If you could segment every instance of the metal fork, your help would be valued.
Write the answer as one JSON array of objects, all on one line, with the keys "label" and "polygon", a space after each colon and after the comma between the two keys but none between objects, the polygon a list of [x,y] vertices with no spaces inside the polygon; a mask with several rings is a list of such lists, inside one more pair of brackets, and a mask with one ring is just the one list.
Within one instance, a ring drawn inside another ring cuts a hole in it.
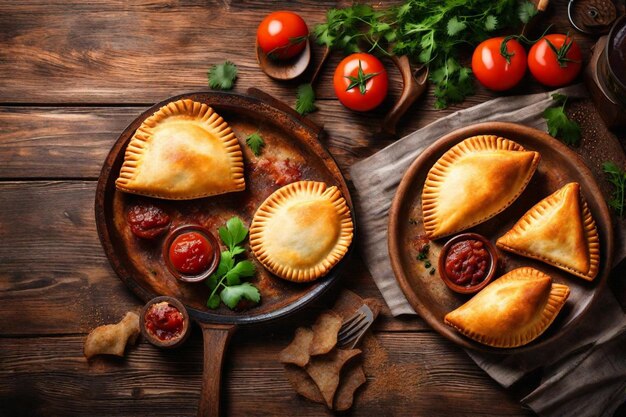
[{"label": "metal fork", "polygon": [[360,341],[374,320],[374,314],[368,305],[364,304],[349,318],[343,323],[339,331],[337,345],[341,348],[349,347],[350,349],[354,349]]}]

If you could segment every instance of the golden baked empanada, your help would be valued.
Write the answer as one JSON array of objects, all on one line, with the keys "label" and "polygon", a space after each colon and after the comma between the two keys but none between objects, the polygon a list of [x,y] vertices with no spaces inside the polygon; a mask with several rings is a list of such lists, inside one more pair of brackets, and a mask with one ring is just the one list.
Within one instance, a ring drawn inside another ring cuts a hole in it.
[{"label": "golden baked empanada", "polygon": [[496,244],[499,248],[528,257],[540,260],[589,281],[594,279],[598,272],[600,260],[600,242],[596,226],[590,211],[580,192],[580,185],[572,181],[535,205],[504,235],[497,240]]},{"label": "golden baked empanada", "polygon": [[483,344],[495,347],[510,348],[527,344],[543,333],[553,321],[565,303],[570,291],[566,285],[553,283],[551,277],[535,269],[528,267],[522,267],[509,272],[486,287],[466,303],[446,315],[444,319],[445,323],[455,328],[464,335]]},{"label": "golden baked empanada", "polygon": [[300,181],[285,186],[277,190],[264,201],[255,214],[250,229],[250,246],[255,256],[266,268],[279,277],[296,282],[305,282],[314,280],[326,274],[346,253],[351,243],[353,234],[353,225],[349,209],[338,188],[334,186],[328,187],[324,182]]},{"label": "golden baked empanada", "polygon": [[422,207],[425,231],[429,238],[434,239],[449,235],[469,228],[485,221],[500,213],[514,202],[527,186],[540,161],[539,152],[527,151],[520,145],[510,140],[495,136],[476,136],[467,139],[449,149],[433,166],[427,175],[422,194]]},{"label": "golden baked empanada", "polygon": [[165,199],[191,199],[244,190],[243,159],[239,142],[226,122],[206,104],[186,99],[172,102],[162,107],[142,123],[131,139],[126,150],[123,165],[116,183],[117,190]]}]

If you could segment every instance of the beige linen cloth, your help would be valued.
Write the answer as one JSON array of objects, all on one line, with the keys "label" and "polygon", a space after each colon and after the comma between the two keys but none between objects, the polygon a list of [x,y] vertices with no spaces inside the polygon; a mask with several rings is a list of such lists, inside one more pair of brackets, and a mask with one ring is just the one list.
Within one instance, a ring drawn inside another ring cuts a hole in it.
[{"label": "beige linen cloth", "polygon": [[[505,387],[509,387],[532,371],[542,368],[542,382],[521,401],[541,416],[612,416],[615,410],[626,398],[626,316],[608,286],[579,324],[557,344],[531,354],[493,355],[468,351],[468,355],[493,378]],[[407,136],[368,158],[352,166],[350,172],[356,189],[355,204],[363,257],[376,283],[394,316],[405,314],[416,314],[407,301],[395,279],[388,256],[387,243],[388,212],[397,187],[405,172],[418,155],[433,142],[452,130],[472,124],[487,121],[501,121],[514,122],[546,131],[546,123],[542,116],[543,111],[554,104],[550,93],[498,98],[447,116]],[[576,85],[555,91],[573,98],[587,96],[583,86]],[[616,230],[616,261],[624,260],[624,230]]]}]

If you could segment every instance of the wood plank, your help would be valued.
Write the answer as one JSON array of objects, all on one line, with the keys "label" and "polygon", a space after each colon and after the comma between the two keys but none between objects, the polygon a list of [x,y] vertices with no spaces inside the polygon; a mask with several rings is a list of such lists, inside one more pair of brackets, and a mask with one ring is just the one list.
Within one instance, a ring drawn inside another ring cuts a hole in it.
[{"label": "wood plank", "polygon": [[[94,217],[93,204],[96,183],[92,181],[29,181],[27,182],[0,182],[0,305],[0,335],[64,334],[85,333],[96,326],[118,320],[125,311],[138,308],[141,304],[122,283],[111,269],[98,240]],[[343,285],[365,297],[382,298],[357,254],[346,269]],[[429,328],[421,320],[413,317],[394,321],[386,307],[376,325],[378,329],[395,330],[421,330]],[[311,320],[319,310],[327,307],[338,292],[334,291],[311,310],[280,322],[281,327],[293,327],[304,320]]]},{"label": "wood plank", "polygon": [[[200,332],[195,327],[192,336],[183,348],[172,351],[160,351],[143,341],[127,353],[127,358],[95,358],[90,365],[82,356],[83,336],[2,339],[3,348],[0,352],[0,409],[12,415],[115,416],[119,415],[148,416],[195,415],[200,387],[202,351]],[[418,415],[475,416],[524,416],[530,414],[522,409],[513,396],[502,389],[468,359],[463,351],[431,333],[379,333],[364,344],[365,366],[368,382],[358,395],[352,416],[413,416]],[[302,416],[332,415],[323,407],[298,397],[290,386],[277,359],[278,352],[288,343],[289,333],[269,334],[256,338],[242,332],[235,336],[229,348],[224,376],[226,415],[239,416],[293,415],[294,409]]]},{"label": "wood plank", "polygon": [[[0,3],[0,25],[3,29],[0,35],[0,102],[9,103],[153,103],[173,95],[207,88],[206,71],[210,65],[228,59],[239,66],[239,77],[235,91],[243,92],[250,86],[261,88],[286,101],[293,103],[297,82],[281,83],[268,79],[257,66],[254,51],[256,27],[272,7],[261,1],[232,2],[220,0],[172,2],[166,0],[146,1],[129,4],[123,1],[60,2],[10,0]],[[312,2],[294,1],[288,7],[304,15],[310,27],[323,21],[326,10],[338,4],[332,1]],[[320,98],[335,98],[332,89],[332,73],[342,54],[335,53],[322,73],[317,92]],[[553,30],[567,32],[570,28],[565,14],[553,12],[551,22],[555,24]],[[517,94],[544,90],[535,82],[529,82],[506,94]],[[479,87],[476,95],[463,106],[479,103],[494,95]],[[393,99],[401,87],[398,71],[390,69]],[[584,52],[588,51],[593,39],[577,35]],[[564,10],[567,0],[552,1],[552,11]],[[431,109],[434,102],[431,90],[420,108]],[[320,49],[315,47],[316,56],[321,56]]]}]

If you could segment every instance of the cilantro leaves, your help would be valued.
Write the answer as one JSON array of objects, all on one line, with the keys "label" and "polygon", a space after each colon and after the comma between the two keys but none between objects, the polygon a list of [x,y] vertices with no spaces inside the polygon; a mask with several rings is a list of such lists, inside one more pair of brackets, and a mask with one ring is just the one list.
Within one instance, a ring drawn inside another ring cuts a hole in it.
[{"label": "cilantro leaves", "polygon": [[561,140],[566,144],[571,146],[575,146],[579,144],[581,133],[580,127],[576,122],[569,119],[565,112],[565,107],[568,98],[562,94],[556,93],[552,95],[553,100],[560,106],[546,109],[542,115],[546,119],[548,127],[548,133],[552,136]]},{"label": "cilantro leaves", "polygon": [[213,89],[229,90],[233,88],[234,83],[237,77],[237,67],[231,61],[225,61],[224,63],[212,66],[208,71],[208,77],[209,87]]},{"label": "cilantro leaves", "polygon": [[251,149],[255,156],[260,156],[262,149],[265,145],[264,141],[260,134],[259,135],[258,131],[249,135],[246,139],[246,143],[250,149]]},{"label": "cilantro leaves", "polygon": [[241,283],[241,277],[252,277],[255,273],[255,265],[249,260],[236,261],[235,257],[246,251],[240,244],[247,238],[248,230],[239,217],[233,217],[223,226],[218,229],[220,238],[228,250],[222,252],[219,264],[215,272],[207,280],[207,284],[212,291],[207,301],[207,307],[214,309],[218,308],[221,302],[233,310],[243,298],[257,304],[260,300],[260,292],[256,287],[247,282]]},{"label": "cilantro leaves", "polygon": [[314,111],[318,109],[315,105],[315,93],[312,84],[308,83],[299,86],[297,92],[297,98],[296,102],[295,109],[300,115],[305,115]]},{"label": "cilantro leaves", "polygon": [[435,2],[420,0],[404,0],[400,5],[387,8],[374,8],[368,5],[358,4],[342,9],[330,9],[327,13],[325,22],[315,27],[313,31],[318,43],[334,49],[342,49],[347,53],[358,52],[364,44],[368,48],[367,52],[385,55],[407,55],[413,60],[428,65],[430,72],[430,79],[435,86],[436,108],[443,108],[460,101],[473,92],[473,81],[470,68],[460,65],[459,57],[464,50],[492,36],[491,32],[527,21],[536,13],[534,4],[527,0],[443,0]]},{"label": "cilantro leaves", "polygon": [[614,186],[614,190],[611,196],[611,200],[608,202],[609,206],[615,210],[621,218],[623,215],[625,207],[626,187],[626,172],[613,162],[606,162],[601,166],[609,182]]}]

